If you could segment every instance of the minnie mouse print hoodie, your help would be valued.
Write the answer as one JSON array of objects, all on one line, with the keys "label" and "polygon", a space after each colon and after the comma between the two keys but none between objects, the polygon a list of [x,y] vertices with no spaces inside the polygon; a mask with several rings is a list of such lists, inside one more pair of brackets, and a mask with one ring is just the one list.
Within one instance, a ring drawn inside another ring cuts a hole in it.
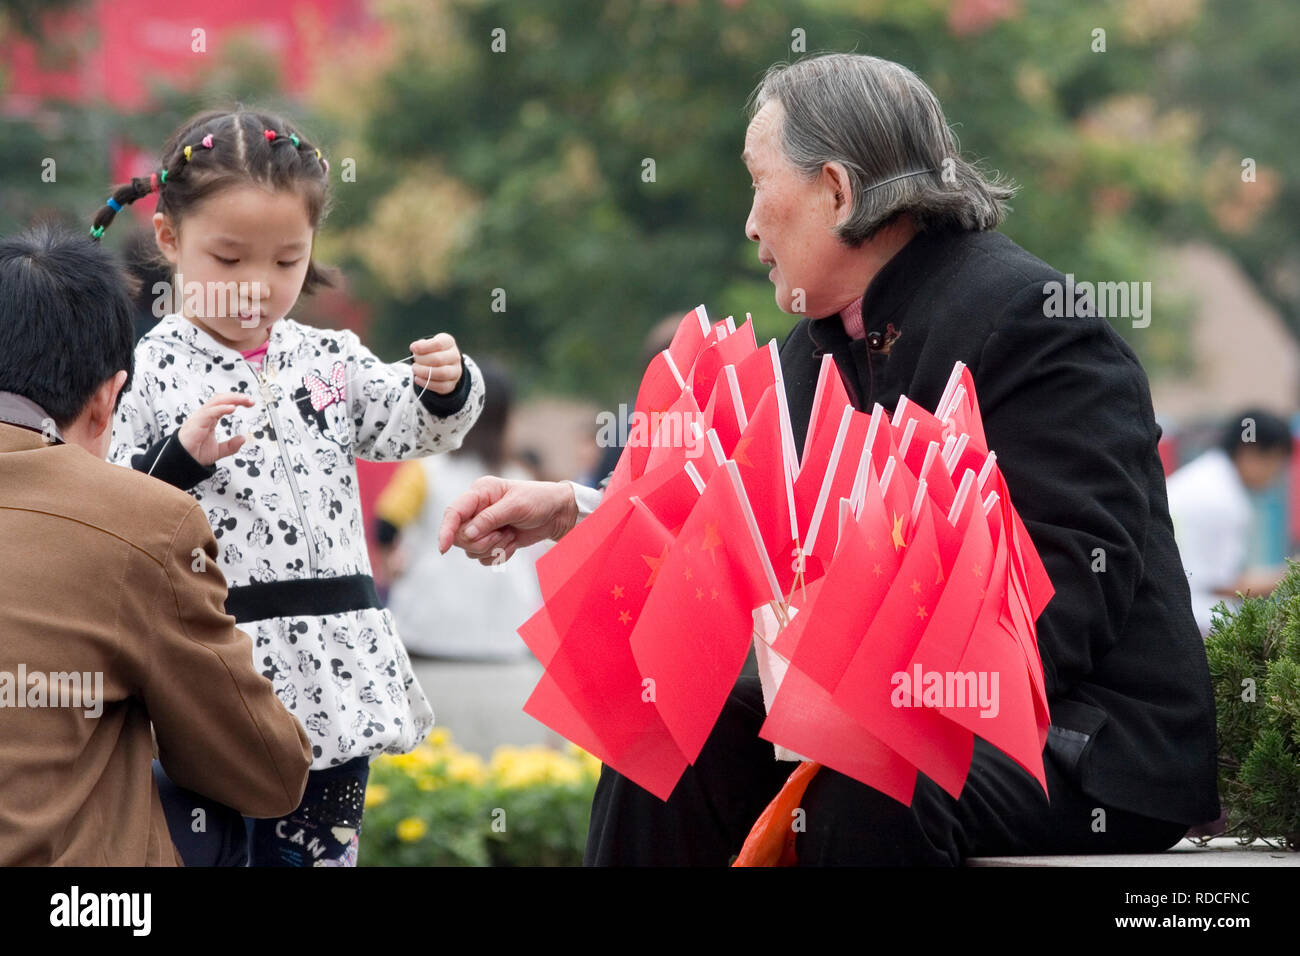
[{"label": "minnie mouse print hoodie", "polygon": [[[466,355],[456,390],[445,396],[415,386],[409,363],[382,363],[352,332],[319,329],[285,318],[274,323],[260,368],[182,316],[171,313],[137,343],[132,388],[122,396],[115,421],[109,460],[146,472],[188,491],[204,508],[220,549],[220,569],[229,587],[226,609],[252,640],[255,664],[288,710],[302,722],[312,745],[314,770],[382,752],[403,753],[415,748],[433,726],[433,712],[414,675],[390,614],[379,602],[368,557],[354,461],[404,460],[454,450],[480,415],[485,397],[481,375]],[[238,409],[218,426],[217,440],[246,433],[244,446],[212,467],[200,465],[181,446],[177,430],[203,403],[221,391],[250,395],[256,406]],[[205,573],[203,556],[195,556],[195,573]]]}]

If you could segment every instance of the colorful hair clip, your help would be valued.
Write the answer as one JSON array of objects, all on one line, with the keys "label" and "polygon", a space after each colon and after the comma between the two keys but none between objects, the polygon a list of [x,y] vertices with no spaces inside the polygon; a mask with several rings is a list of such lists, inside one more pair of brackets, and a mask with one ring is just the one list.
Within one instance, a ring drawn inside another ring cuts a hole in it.
[{"label": "colorful hair clip", "polygon": [[156,173],[151,173],[150,180],[151,188],[151,192],[157,192],[160,186],[158,174]]},{"label": "colorful hair clip", "polygon": [[123,206],[111,196],[106,200],[106,204],[116,212],[120,212],[122,210]]},{"label": "colorful hair clip", "polygon": [[165,184],[167,179],[167,171],[165,168],[160,171],[159,176],[159,180],[160,184]]},{"label": "colorful hair clip", "polygon": [[100,225],[92,228],[90,232],[91,237],[97,239],[103,236],[104,230],[104,226]]},{"label": "colorful hair clip", "polygon": [[289,138],[295,148],[298,148],[300,144],[300,140],[296,134],[290,134]]},{"label": "colorful hair clip", "polygon": [[264,130],[264,135],[268,142],[273,141],[276,137],[275,131],[268,129]]},{"label": "colorful hair clip", "polygon": [[209,149],[213,148],[213,139],[211,134],[207,134],[201,142],[204,147]]},{"label": "colorful hair clip", "polygon": [[188,145],[185,146],[183,151],[186,162],[189,162],[191,159],[192,147]]}]

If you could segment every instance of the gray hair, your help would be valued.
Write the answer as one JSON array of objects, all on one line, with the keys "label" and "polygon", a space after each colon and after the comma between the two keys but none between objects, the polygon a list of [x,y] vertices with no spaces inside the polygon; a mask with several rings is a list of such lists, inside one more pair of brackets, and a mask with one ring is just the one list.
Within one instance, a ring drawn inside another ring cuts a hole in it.
[{"label": "gray hair", "polygon": [[1015,194],[1016,186],[995,176],[992,180],[960,156],[958,141],[948,126],[937,98],[925,83],[907,68],[891,61],[859,54],[820,54],[791,64],[779,63],[769,68],[749,99],[750,119],[770,101],[779,101],[785,113],[781,142],[785,157],[806,176],[815,177],[828,162],[840,162],[848,171],[853,201],[851,215],[836,231],[845,243],[857,247],[901,214],[911,214],[922,228],[953,226],[969,230],[986,230],[998,226],[1008,210],[1005,201]]}]

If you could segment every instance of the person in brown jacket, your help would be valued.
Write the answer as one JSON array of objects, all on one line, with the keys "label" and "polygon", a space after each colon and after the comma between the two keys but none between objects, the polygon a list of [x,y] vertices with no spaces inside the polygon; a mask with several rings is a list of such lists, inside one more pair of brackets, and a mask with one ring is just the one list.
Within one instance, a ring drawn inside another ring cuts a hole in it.
[{"label": "person in brown jacket", "polygon": [[180,865],[151,770],[155,747],[167,775],[179,785],[252,817],[278,817],[299,806],[311,758],[306,733],[253,666],[250,641],[223,609],[227,591],[211,526],[194,498],[158,480],[105,462],[117,398],[133,372],[133,309],[110,253],[81,236],[43,227],[0,241],[0,865]]}]

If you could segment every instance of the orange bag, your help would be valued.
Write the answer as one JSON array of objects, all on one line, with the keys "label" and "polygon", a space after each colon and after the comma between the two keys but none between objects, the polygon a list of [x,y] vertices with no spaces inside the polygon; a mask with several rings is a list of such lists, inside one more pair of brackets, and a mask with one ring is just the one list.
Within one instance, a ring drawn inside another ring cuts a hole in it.
[{"label": "orange bag", "polygon": [[791,825],[792,815],[799,806],[809,783],[821,767],[819,763],[807,761],[799,764],[778,793],[760,815],[748,835],[736,860],[732,865],[737,867],[792,866],[796,863],[795,850],[796,834]]}]

